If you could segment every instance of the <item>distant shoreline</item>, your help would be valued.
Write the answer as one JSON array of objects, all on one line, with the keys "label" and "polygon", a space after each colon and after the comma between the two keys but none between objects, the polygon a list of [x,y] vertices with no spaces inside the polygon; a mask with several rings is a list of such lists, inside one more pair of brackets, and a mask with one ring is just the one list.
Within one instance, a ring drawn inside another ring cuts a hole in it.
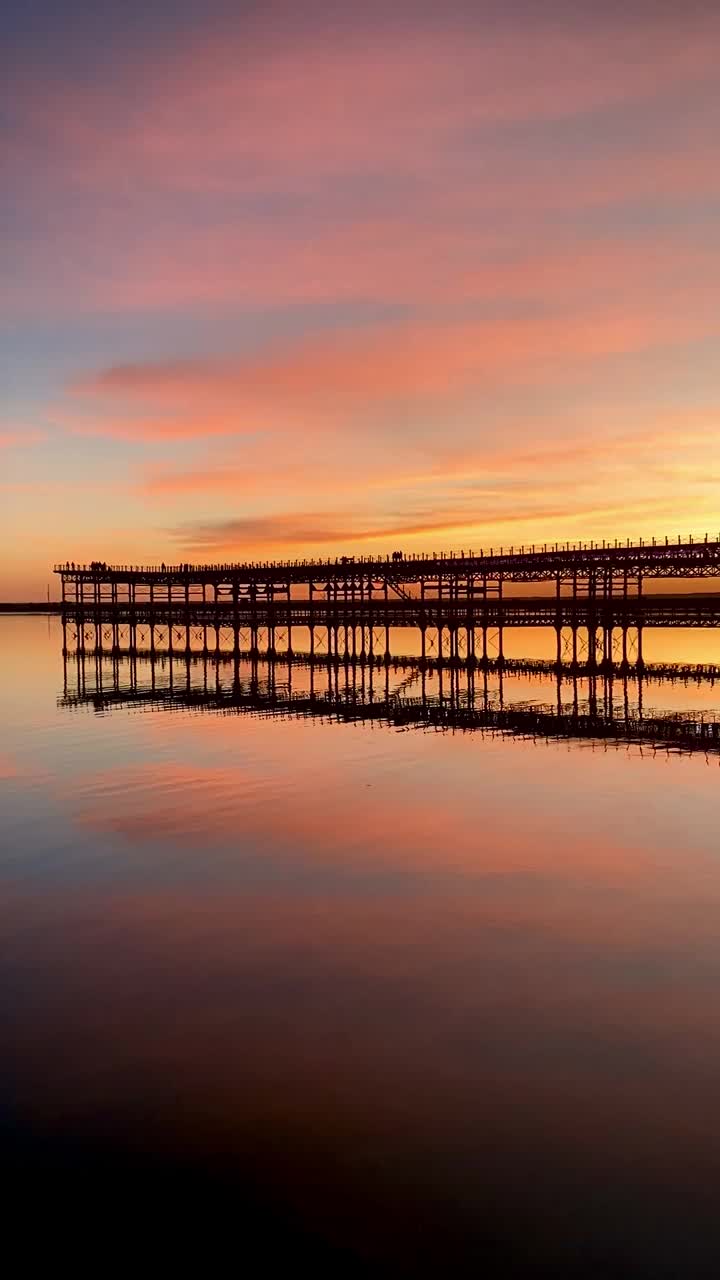
[{"label": "distant shoreline", "polygon": [[59,602],[0,602],[0,614],[17,614],[28,613],[54,615],[62,612],[62,604]]}]

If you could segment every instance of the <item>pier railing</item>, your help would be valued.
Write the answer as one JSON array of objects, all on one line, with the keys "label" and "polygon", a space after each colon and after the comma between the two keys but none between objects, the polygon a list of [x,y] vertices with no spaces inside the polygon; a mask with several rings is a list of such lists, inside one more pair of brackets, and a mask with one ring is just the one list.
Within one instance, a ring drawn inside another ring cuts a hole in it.
[{"label": "pier railing", "polygon": [[197,575],[236,574],[246,571],[268,571],[281,573],[288,570],[369,567],[380,565],[434,564],[439,561],[460,565],[507,558],[588,553],[672,551],[695,550],[702,547],[720,548],[720,533],[714,538],[706,533],[704,537],[682,536],[646,539],[567,541],[504,545],[456,551],[389,553],[384,556],[349,555],[326,558],[303,558],[283,560],[261,560],[216,562],[201,564],[186,562],[171,564],[114,564],[98,561],[83,563],[68,561],[55,563],[53,571],[60,574],[82,573],[96,576],[104,573],[145,575],[193,573]]}]

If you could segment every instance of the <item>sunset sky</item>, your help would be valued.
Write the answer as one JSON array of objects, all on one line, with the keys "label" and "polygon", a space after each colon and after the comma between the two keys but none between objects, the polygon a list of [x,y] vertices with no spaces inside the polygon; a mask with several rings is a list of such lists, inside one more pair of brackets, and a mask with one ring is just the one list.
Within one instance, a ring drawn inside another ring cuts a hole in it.
[{"label": "sunset sky", "polygon": [[161,0],[9,0],[0,53],[3,106],[0,299],[0,599],[43,598],[55,559],[205,560],[446,549],[559,539],[717,533],[720,528],[720,9],[716,3],[614,2],[330,3]]}]

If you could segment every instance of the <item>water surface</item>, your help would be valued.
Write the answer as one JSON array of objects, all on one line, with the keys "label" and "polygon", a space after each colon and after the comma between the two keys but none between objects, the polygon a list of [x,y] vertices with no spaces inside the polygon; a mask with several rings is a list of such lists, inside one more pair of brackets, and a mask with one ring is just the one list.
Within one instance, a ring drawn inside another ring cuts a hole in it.
[{"label": "water surface", "polygon": [[[269,1268],[288,1253],[296,1262],[373,1274],[714,1275],[720,1259],[716,1182],[720,1173],[720,871],[718,755],[603,741],[546,740],[318,715],[206,709],[125,698],[98,710],[65,697],[78,689],[76,667],[64,671],[59,619],[0,618],[1,935],[4,996],[2,1090],[6,1161],[18,1188],[39,1196],[121,1203],[175,1224],[206,1214],[252,1247],[260,1242]],[[720,716],[718,685],[647,682],[642,710]],[[146,658],[106,663],[102,688],[151,690],[153,677]],[[505,676],[505,697],[524,707],[556,698],[552,679]],[[392,670],[387,687],[412,694],[406,671]],[[193,687],[202,694],[203,666],[192,668]],[[679,659],[688,661],[688,636],[679,636]],[[223,664],[211,677],[233,683]]]}]

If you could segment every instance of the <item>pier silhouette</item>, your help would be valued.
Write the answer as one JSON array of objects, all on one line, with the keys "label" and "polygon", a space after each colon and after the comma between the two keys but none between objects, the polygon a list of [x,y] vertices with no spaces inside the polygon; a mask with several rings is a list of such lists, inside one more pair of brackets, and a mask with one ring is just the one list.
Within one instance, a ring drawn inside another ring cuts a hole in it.
[{"label": "pier silhouette", "polygon": [[[383,560],[342,556],[333,561],[302,561],[212,565],[110,566],[97,560],[82,566],[67,562],[54,568],[61,580],[62,614],[84,629],[86,622],[108,616],[131,627],[164,623],[168,626],[198,624],[217,633],[223,625],[250,627],[252,649],[258,648],[257,633],[266,627],[271,653],[278,629],[287,630],[292,651],[294,627],[308,627],[312,652],[317,632],[325,632],[328,651],[373,656],[380,629],[384,630],[384,652],[389,658],[391,627],[416,627],[425,657],[428,635],[437,634],[440,654],[447,640],[451,656],[486,659],[491,652],[490,636],[497,636],[499,657],[503,657],[503,635],[507,627],[552,627],[558,663],[569,646],[575,661],[583,645],[592,661],[614,662],[619,635],[621,661],[643,661],[642,638],[646,627],[686,626],[711,628],[720,625],[720,592],[707,589],[720,581],[720,540],[643,544],[569,544],[442,556],[388,556]],[[681,578],[706,587],[701,591],[677,591]],[[644,592],[645,580],[652,580],[654,591]]]},{"label": "pier silhouette", "polygon": [[[207,565],[112,566],[100,561],[56,565],[61,582],[65,681],[62,706],[107,708],[129,706],[324,717],[540,737],[635,742],[682,750],[720,751],[720,724],[705,713],[644,710],[645,689],[669,683],[712,685],[720,676],[718,666],[645,662],[643,637],[647,628],[720,628],[720,539],[645,543],[559,544],[429,556],[339,557],[334,560]],[[504,641],[509,628],[549,628],[554,638],[553,660],[506,658]],[[512,685],[529,678],[547,686],[538,701],[518,700]]]},{"label": "pier silhouette", "polygon": [[98,560],[82,566],[69,561],[55,566],[54,571],[60,578],[63,603],[106,605],[128,604],[189,605],[213,603],[219,606],[260,605],[303,598],[336,605],[367,604],[382,600],[475,604],[501,600],[508,584],[542,583],[552,587],[558,600],[563,596],[590,601],[641,596],[646,579],[720,578],[720,540],[706,537],[702,540],[654,539],[650,542],[557,543],[445,554],[405,555],[399,551],[382,558],[342,555],[334,559],[192,565],[188,564],[149,566],[109,565]]}]

